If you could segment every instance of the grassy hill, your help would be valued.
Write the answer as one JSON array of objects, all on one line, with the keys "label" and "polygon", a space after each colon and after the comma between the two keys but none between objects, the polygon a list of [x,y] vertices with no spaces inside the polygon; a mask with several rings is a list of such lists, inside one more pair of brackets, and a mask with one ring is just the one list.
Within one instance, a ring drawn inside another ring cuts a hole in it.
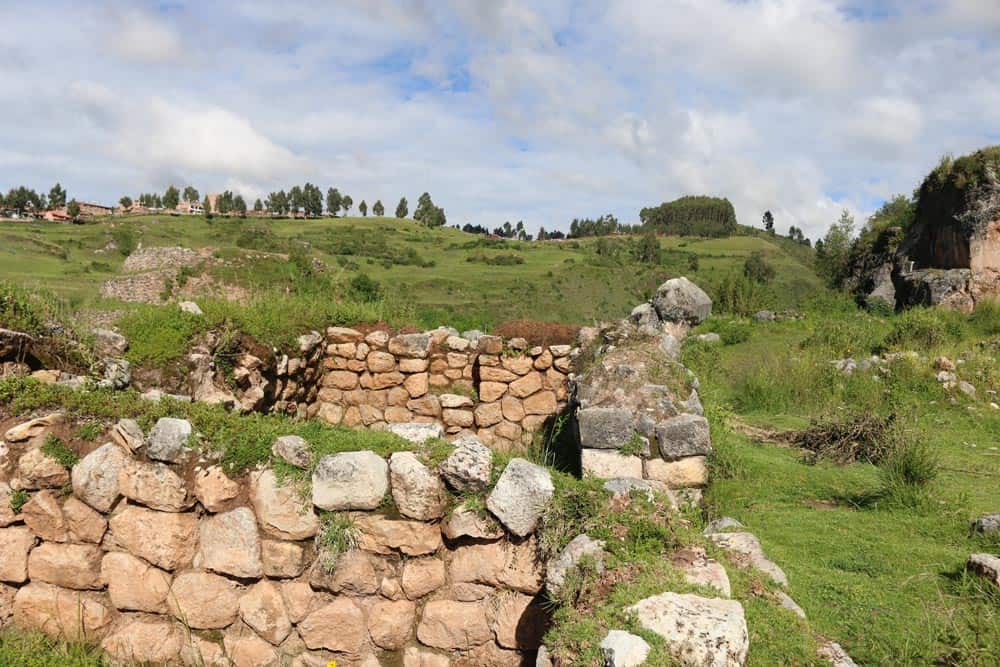
[{"label": "grassy hill", "polygon": [[[390,218],[345,218],[310,220],[269,220],[148,216],[108,219],[87,225],[0,222],[0,279],[51,290],[77,307],[126,310],[133,306],[100,299],[101,283],[121,275],[126,254],[135,248],[178,245],[204,251],[212,260],[186,272],[181,280],[227,288],[242,301],[280,293],[285,297],[326,290],[322,297],[333,302],[352,298],[347,288],[351,278],[363,272],[381,284],[385,302],[376,315],[399,324],[488,328],[507,320],[523,318],[578,324],[619,317],[667,278],[683,274],[712,290],[728,273],[739,272],[747,255],[760,251],[777,270],[763,305],[778,308],[791,307],[823,288],[808,267],[809,251],[781,239],[743,236],[715,239],[661,237],[662,261],[655,265],[639,263],[628,253],[638,240],[624,237],[541,243],[491,240],[450,229],[426,229],[409,220]],[[691,270],[691,256],[697,257],[697,270]]]}]

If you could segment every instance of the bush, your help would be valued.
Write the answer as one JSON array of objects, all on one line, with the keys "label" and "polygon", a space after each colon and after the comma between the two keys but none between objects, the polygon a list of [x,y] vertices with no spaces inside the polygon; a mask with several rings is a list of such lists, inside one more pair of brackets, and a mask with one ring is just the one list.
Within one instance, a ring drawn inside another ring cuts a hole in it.
[{"label": "bush", "polygon": [[899,440],[887,454],[879,467],[879,475],[881,482],[881,498],[891,506],[914,507],[927,505],[930,498],[927,486],[937,478],[940,466],[939,458],[926,442],[919,440]]},{"label": "bush", "polygon": [[353,277],[349,284],[349,293],[353,300],[360,302],[369,303],[382,300],[383,293],[381,285],[375,280],[371,278],[365,273],[360,273]]},{"label": "bush", "polygon": [[758,283],[742,275],[733,273],[729,275],[722,280],[715,292],[713,301],[719,312],[725,312],[745,316],[750,315],[764,308],[769,300],[769,292]]},{"label": "bush", "polygon": [[964,315],[940,308],[914,308],[901,313],[892,323],[892,329],[885,339],[885,347],[902,347],[930,349],[961,339],[965,333],[966,324]]},{"label": "bush", "polygon": [[466,259],[467,262],[473,262],[494,265],[506,266],[524,264],[524,258],[517,254],[513,253],[503,253],[491,255],[482,252],[478,252],[469,255]]},{"label": "bush", "polygon": [[744,263],[743,270],[743,275],[750,280],[757,283],[768,283],[775,277],[775,270],[773,266],[766,261],[762,252],[756,251],[748,256]]},{"label": "bush", "polygon": [[121,224],[112,230],[111,235],[113,240],[116,245],[119,252],[126,257],[132,254],[137,247],[136,235],[133,228]]}]

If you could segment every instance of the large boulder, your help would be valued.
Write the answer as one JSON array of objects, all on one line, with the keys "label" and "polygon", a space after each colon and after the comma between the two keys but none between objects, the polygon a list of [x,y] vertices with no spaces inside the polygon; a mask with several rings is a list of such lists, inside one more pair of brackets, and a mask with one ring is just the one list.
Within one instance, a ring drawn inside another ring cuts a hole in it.
[{"label": "large boulder", "polygon": [[554,493],[554,488],[550,472],[543,467],[520,458],[515,458],[510,461],[487,499],[487,507],[511,533],[520,537],[527,536],[535,530]]},{"label": "large boulder", "polygon": [[700,324],[711,314],[712,302],[709,296],[700,288],[685,277],[681,277],[666,281],[658,289],[652,300],[652,304],[661,320],[692,325]]},{"label": "large boulder", "polygon": [[641,627],[662,637],[665,641],[669,653],[683,665],[693,667],[742,667],[746,661],[749,644],[748,631],[742,606],[737,601],[668,592],[644,599],[626,610],[635,614]]},{"label": "large boulder", "polygon": [[120,496],[119,477],[128,457],[122,449],[113,443],[107,443],[86,455],[73,468],[71,477],[74,494],[91,507],[101,512],[108,512]]},{"label": "large boulder", "polygon": [[374,510],[380,505],[389,487],[388,465],[384,459],[370,451],[358,451],[325,456],[319,462],[312,477],[312,490],[313,504],[322,509],[331,510]]},{"label": "large boulder", "polygon": [[987,534],[1000,533],[1000,513],[984,515],[973,520],[970,524],[973,531],[979,533]]}]

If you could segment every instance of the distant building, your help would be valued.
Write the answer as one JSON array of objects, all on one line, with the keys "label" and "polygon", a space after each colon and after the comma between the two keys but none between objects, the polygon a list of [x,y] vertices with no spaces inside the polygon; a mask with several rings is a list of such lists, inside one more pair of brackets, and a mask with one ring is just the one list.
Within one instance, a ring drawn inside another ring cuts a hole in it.
[{"label": "distant building", "polygon": [[181,201],[178,205],[176,209],[178,213],[186,215],[200,215],[204,213],[204,210],[201,203],[196,201],[195,202]]}]

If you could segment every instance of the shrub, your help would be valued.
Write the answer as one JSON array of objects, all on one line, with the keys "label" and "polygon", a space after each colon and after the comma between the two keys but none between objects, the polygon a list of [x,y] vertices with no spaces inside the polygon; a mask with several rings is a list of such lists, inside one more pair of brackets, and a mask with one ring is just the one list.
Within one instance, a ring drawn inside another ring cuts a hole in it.
[{"label": "shrub", "polygon": [[768,283],[775,277],[775,269],[764,257],[763,253],[759,251],[755,251],[748,256],[744,263],[743,270],[743,275],[748,279],[757,283]]},{"label": "shrub", "polygon": [[317,538],[317,544],[321,550],[322,566],[328,573],[333,572],[341,555],[355,547],[357,540],[357,534],[352,520],[348,515],[336,514],[331,514],[326,517],[320,533]]},{"label": "shrub", "polygon": [[524,264],[524,258],[517,254],[513,253],[503,253],[491,255],[482,252],[478,252],[469,255],[466,259],[467,262],[473,262],[494,265],[506,266]]},{"label": "shrub", "polygon": [[713,301],[719,312],[726,312],[738,315],[750,315],[764,308],[769,299],[769,294],[761,284],[750,279],[743,275],[733,273],[725,277],[716,289]]},{"label": "shrub", "polygon": [[136,235],[134,229],[128,226],[121,224],[114,228],[111,233],[112,238],[119,252],[126,257],[132,254],[137,247]]},{"label": "shrub", "polygon": [[934,348],[962,338],[965,331],[965,317],[958,313],[940,308],[913,308],[902,313],[892,323],[892,329],[885,339],[885,347],[915,347],[925,349]]},{"label": "shrub", "polygon": [[930,499],[927,486],[935,480],[939,472],[940,464],[938,456],[925,441],[918,439],[900,439],[887,453],[879,468],[879,475],[881,482],[880,496],[890,506],[915,507],[927,505]]},{"label": "shrub", "polygon": [[42,452],[54,459],[63,467],[70,468],[78,462],[79,458],[75,451],[71,449],[58,437],[51,433],[46,436],[46,438],[41,448]]},{"label": "shrub", "polygon": [[359,273],[350,280],[349,287],[349,293],[353,300],[366,303],[376,302],[382,299],[383,293],[381,285],[375,280],[371,278],[365,273]]}]

